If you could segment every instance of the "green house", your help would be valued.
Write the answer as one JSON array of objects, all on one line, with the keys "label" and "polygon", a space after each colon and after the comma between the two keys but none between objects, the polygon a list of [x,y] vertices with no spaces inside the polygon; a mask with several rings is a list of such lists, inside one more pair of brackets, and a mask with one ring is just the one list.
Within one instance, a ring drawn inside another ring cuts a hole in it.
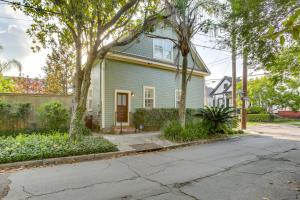
[{"label": "green house", "polygon": [[[99,124],[100,128],[105,130],[117,126],[129,126],[131,123],[131,114],[138,108],[174,108],[178,107],[180,92],[181,75],[177,70],[177,65],[174,63],[178,53],[172,42],[168,40],[150,37],[145,33],[133,42],[125,46],[114,48],[107,56],[105,60],[93,68],[91,77],[91,85],[87,101],[87,113],[92,116],[95,123]],[[188,83],[187,94],[187,108],[199,108],[204,106],[204,96],[205,76],[209,75],[209,71],[201,58],[194,49],[188,61],[189,65],[189,73],[193,73]],[[162,27],[150,34],[167,36],[176,39],[176,35],[171,28]]]}]

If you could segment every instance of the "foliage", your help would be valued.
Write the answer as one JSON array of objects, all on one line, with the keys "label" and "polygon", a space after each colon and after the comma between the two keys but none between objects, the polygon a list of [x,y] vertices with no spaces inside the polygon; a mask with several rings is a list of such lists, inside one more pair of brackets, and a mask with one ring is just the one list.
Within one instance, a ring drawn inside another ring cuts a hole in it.
[{"label": "foliage", "polygon": [[48,102],[50,103],[46,103],[40,106],[38,110],[39,119],[43,125],[43,127],[45,127],[54,130],[58,130],[64,127],[67,127],[69,122],[69,113],[68,111],[61,103],[57,102]]},{"label": "foliage", "polygon": [[15,91],[14,83],[13,79],[6,77],[5,77],[0,74],[0,93],[11,93]]},{"label": "foliage", "polygon": [[19,76],[21,76],[22,68],[22,64],[18,61],[14,59],[13,60],[5,61],[0,61],[0,75],[3,75],[3,73],[8,71],[14,68],[18,68],[17,69],[19,72]]},{"label": "foliage", "polygon": [[82,137],[71,143],[68,139],[68,134],[66,133],[53,132],[52,134],[38,134],[26,135],[20,134],[16,137],[12,137],[0,138],[0,163],[4,163],[20,161],[49,158],[69,156],[87,154],[107,152],[113,151],[117,151],[117,147],[105,139],[98,137]]},{"label": "foliage", "polygon": [[247,117],[249,122],[270,122],[274,121],[275,117],[274,115],[268,114],[248,114]]},{"label": "foliage", "polygon": [[[179,122],[177,121],[170,121],[166,123],[163,127],[162,132],[163,130],[163,136],[167,139],[171,141],[180,142],[187,142],[199,140],[204,139],[218,138],[223,137],[227,137],[223,134],[221,134],[212,132],[212,126],[203,120],[197,120],[186,124],[185,128],[182,128]],[[227,132],[232,134],[239,133],[231,130]]]},{"label": "foliage", "polygon": [[22,123],[27,123],[27,120],[31,110],[31,107],[29,103],[24,103],[12,104],[2,101],[0,101],[0,117],[1,115],[0,122],[0,130],[4,128],[5,127],[10,127],[11,130],[14,130],[19,128],[18,125],[22,126]]},{"label": "foliage", "polygon": [[196,117],[200,117],[207,126],[211,126],[210,132],[214,133],[227,133],[228,130],[235,126],[236,118],[237,117],[233,114],[236,112],[235,109],[228,107],[223,107],[225,106],[219,107],[209,107],[207,106],[204,108],[199,109],[197,113],[195,115]]},{"label": "foliage", "polygon": [[[139,108],[141,109],[136,109],[136,111],[133,115],[133,122],[136,128],[139,128],[140,124],[144,126],[145,130],[158,130],[163,126],[165,122],[170,121],[178,120],[179,116],[178,109],[174,108],[157,108],[149,109]],[[187,120],[185,121],[189,122],[193,120],[193,113],[196,111],[193,109],[187,109],[186,112],[186,116]]]},{"label": "foliage", "polygon": [[266,114],[267,112],[267,111],[264,107],[256,106],[252,106],[248,108],[247,111],[248,114]]},{"label": "foliage", "polygon": [[[14,137],[18,136],[20,134],[26,135],[37,134],[41,134],[48,135],[53,133],[53,130],[52,130],[48,128],[41,128],[36,127],[32,128],[23,128],[15,130],[1,130],[0,133],[0,137],[10,137],[8,136]],[[62,128],[58,130],[56,131],[58,132],[66,132],[68,131],[68,127],[64,127],[66,128]]]},{"label": "foliage", "polygon": [[52,48],[52,52],[49,54],[47,56],[46,66],[43,67],[43,71],[45,72],[46,76],[45,80],[46,88],[46,92],[48,93],[61,94],[68,94],[70,89],[72,89],[73,85],[73,81],[75,68],[75,60],[74,49],[68,47],[68,46],[62,44],[60,45],[56,45],[56,46]]},{"label": "foliage", "polygon": [[[290,108],[295,111],[300,110],[300,98],[299,94],[300,82],[293,79],[286,79],[280,82],[275,82],[273,78],[265,76],[265,77],[260,78],[248,81],[248,98],[249,96],[251,106],[257,106],[264,107],[267,111],[271,112],[274,107],[281,108]],[[238,88],[241,88],[241,83],[238,83]]]},{"label": "foliage", "polygon": [[44,81],[43,79],[35,78],[29,78],[28,76],[26,77],[13,77],[14,85],[14,92],[17,93],[38,94],[45,93]]}]

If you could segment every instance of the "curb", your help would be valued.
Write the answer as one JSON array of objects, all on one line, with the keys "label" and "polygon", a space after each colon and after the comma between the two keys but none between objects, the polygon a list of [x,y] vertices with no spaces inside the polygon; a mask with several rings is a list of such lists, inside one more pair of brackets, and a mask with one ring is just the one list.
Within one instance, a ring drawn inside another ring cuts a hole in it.
[{"label": "curb", "polygon": [[242,136],[237,136],[235,137],[230,137],[215,139],[207,140],[203,140],[197,141],[178,144],[164,147],[153,148],[149,149],[139,150],[133,150],[120,152],[120,151],[116,152],[100,153],[83,155],[73,156],[54,158],[50,158],[38,160],[25,161],[10,163],[0,164],[0,172],[12,169],[17,169],[30,168],[44,166],[64,164],[68,164],[80,162],[96,160],[100,160],[116,158],[124,156],[135,155],[143,153],[154,152],[164,151],[185,147],[202,144],[214,143],[215,142],[224,141],[240,137]]}]

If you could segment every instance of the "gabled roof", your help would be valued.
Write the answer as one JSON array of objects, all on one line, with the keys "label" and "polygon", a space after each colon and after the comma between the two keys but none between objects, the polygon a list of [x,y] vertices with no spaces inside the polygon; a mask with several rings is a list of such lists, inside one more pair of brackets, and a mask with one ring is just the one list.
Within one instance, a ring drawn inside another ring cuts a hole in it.
[{"label": "gabled roof", "polygon": [[224,76],[218,84],[213,90],[210,94],[210,96],[214,95],[214,94],[216,91],[222,84],[225,80],[227,80],[231,83],[225,88],[224,89],[222,93],[228,92],[226,91],[231,87],[232,77],[226,76]]}]

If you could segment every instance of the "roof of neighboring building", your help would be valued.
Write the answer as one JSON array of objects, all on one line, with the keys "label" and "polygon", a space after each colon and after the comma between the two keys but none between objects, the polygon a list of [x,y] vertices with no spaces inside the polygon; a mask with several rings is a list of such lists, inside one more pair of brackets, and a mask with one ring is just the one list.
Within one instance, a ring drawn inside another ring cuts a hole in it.
[{"label": "roof of neighboring building", "polygon": [[[214,95],[217,90],[222,84],[225,80],[227,80],[231,83],[228,85],[227,84],[227,88],[226,86],[221,93],[221,94],[223,93],[227,93],[232,91],[227,91],[231,88],[232,84],[232,77],[228,76],[224,76],[214,89],[210,92],[210,96]],[[240,78],[237,78],[236,81],[239,82],[240,80]]]}]

